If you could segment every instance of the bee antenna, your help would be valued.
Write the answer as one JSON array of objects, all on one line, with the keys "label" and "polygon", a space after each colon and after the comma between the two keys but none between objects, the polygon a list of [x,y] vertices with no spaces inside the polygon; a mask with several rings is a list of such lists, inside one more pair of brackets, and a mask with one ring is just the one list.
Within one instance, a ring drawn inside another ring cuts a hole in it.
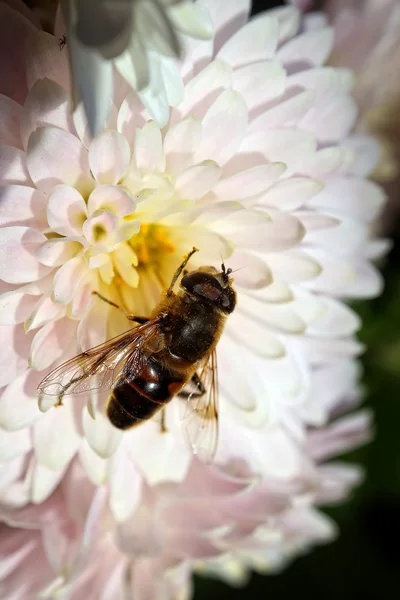
[{"label": "bee antenna", "polygon": [[221,251],[219,251],[220,256],[222,264],[221,265],[221,269],[224,274],[225,274],[226,271],[223,257]]}]

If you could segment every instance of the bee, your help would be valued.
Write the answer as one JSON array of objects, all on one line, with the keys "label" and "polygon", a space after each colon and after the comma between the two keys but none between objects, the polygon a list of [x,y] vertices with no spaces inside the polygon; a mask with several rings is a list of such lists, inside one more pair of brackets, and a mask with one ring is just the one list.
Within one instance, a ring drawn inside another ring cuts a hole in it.
[{"label": "bee", "polygon": [[[62,405],[64,396],[82,393],[96,389],[111,390],[106,406],[106,413],[111,423],[118,429],[125,430],[138,426],[161,411],[161,429],[165,430],[163,407],[175,397],[179,397],[184,406],[183,424],[185,434],[193,452],[202,455],[203,460],[211,460],[215,452],[218,439],[218,389],[216,347],[223,331],[226,320],[236,307],[236,294],[232,286],[231,270],[222,263],[220,272],[213,266],[203,266],[189,273],[185,268],[192,255],[199,250],[193,247],[176,271],[169,287],[150,316],[146,318],[124,313],[128,319],[136,323],[132,329],[102,344],[80,354],[58,367],[43,379],[38,388],[39,394],[58,396],[56,405]],[[104,301],[119,309],[124,310],[113,302],[94,292]],[[182,274],[179,289],[176,294],[173,288]]]}]

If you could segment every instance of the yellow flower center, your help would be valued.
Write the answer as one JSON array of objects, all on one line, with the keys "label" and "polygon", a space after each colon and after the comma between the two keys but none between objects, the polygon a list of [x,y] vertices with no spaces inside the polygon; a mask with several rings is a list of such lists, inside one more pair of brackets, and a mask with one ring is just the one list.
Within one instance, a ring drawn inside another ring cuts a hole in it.
[{"label": "yellow flower center", "polygon": [[150,267],[159,267],[161,263],[165,260],[165,255],[174,253],[176,249],[169,239],[168,228],[164,226],[156,224],[152,224],[142,223],[139,232],[130,239],[129,244],[137,256],[138,260],[138,270]]}]

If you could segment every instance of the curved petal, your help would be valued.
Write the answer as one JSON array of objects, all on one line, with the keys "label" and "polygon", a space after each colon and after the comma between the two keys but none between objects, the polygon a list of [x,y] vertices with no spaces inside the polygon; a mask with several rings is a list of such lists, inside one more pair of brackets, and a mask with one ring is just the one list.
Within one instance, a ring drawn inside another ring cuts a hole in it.
[{"label": "curved petal", "polygon": [[137,131],[135,147],[135,162],[138,169],[144,174],[149,174],[156,170],[162,171],[165,166],[165,159],[162,142],[161,132],[159,126],[154,122],[148,122],[142,129]]},{"label": "curved petal", "polygon": [[277,55],[280,60],[285,64],[292,62],[306,62],[314,66],[319,66],[325,63],[332,49],[334,40],[334,32],[332,27],[326,27],[312,31],[307,31],[287,42],[278,50]]},{"label": "curved petal", "polygon": [[82,226],[87,217],[87,211],[86,204],[82,196],[77,190],[70,186],[61,184],[54,187],[48,199],[47,216],[48,222],[53,231],[63,236],[77,236],[82,235]]},{"label": "curved petal", "polygon": [[1,206],[0,221],[0,226],[8,226],[21,224],[42,231],[48,228],[46,216],[46,207],[47,199],[45,194],[40,191],[30,187],[21,185],[8,185],[0,188],[0,202]]},{"label": "curved petal", "polygon": [[86,265],[84,259],[81,257],[74,257],[67,262],[61,267],[57,271],[54,278],[53,297],[55,302],[63,304],[68,304],[72,299],[81,281],[85,277],[86,271]]},{"label": "curved petal", "polygon": [[35,82],[30,91],[27,98],[23,109],[21,121],[21,137],[24,149],[27,148],[30,135],[39,127],[48,126],[54,126],[73,133],[74,131],[67,94],[63,88],[55,82],[45,78]]},{"label": "curved petal", "polygon": [[99,412],[96,411],[94,419],[90,414],[87,409],[83,410],[82,418],[83,428],[85,437],[89,445],[96,453],[100,458],[105,459],[113,455],[117,448],[122,438],[122,431],[112,426],[108,418]]},{"label": "curved petal", "polygon": [[116,131],[108,130],[101,134],[92,141],[89,148],[89,162],[90,168],[95,178],[102,184],[117,184],[127,171],[130,161],[131,155],[129,145],[124,136]]},{"label": "curved petal", "polygon": [[67,184],[77,188],[84,196],[94,188],[94,182],[90,174],[87,151],[78,138],[68,132],[52,126],[39,127],[30,137],[27,150],[27,162],[30,175],[38,188],[49,194],[56,184]]},{"label": "curved petal", "polygon": [[47,78],[63,87],[68,93],[70,90],[70,72],[67,52],[60,51],[58,39],[46,32],[36,30],[30,41],[29,50],[25,57],[26,63],[26,73],[29,89],[33,86],[38,79]]},{"label": "curved petal", "polygon": [[203,120],[203,138],[197,151],[195,156],[197,161],[208,160],[213,160],[220,165],[224,165],[233,155],[239,147],[245,135],[248,121],[247,107],[242,96],[237,92],[231,90],[227,90],[220,95],[207,112]]},{"label": "curved petal", "polygon": [[186,198],[190,200],[198,200],[207,194],[215,185],[219,179],[221,174],[221,170],[219,166],[212,161],[204,161],[203,163],[197,164],[192,166],[180,173],[176,179],[175,189],[182,198]]},{"label": "curved petal", "polygon": [[63,406],[54,408],[43,415],[41,420],[33,426],[33,444],[36,460],[43,466],[51,470],[59,470],[65,467],[70,461],[78,449],[80,442],[80,437],[77,432],[71,403],[69,402]]},{"label": "curved petal", "polygon": [[8,97],[0,94],[0,113],[2,116],[0,123],[0,144],[5,144],[20,149],[23,147],[21,141],[19,126],[23,109],[20,104]]},{"label": "curved petal", "polygon": [[13,380],[4,391],[0,399],[0,426],[7,431],[14,431],[24,429],[43,417],[38,407],[36,392],[37,387],[44,375],[31,371],[27,371],[21,375],[14,376]]},{"label": "curved petal", "polygon": [[0,278],[9,283],[24,283],[37,280],[45,276],[51,270],[38,262],[34,252],[48,239],[43,234],[28,227],[17,226],[4,228],[0,230],[0,238],[2,250],[0,258]]},{"label": "curved petal", "polygon": [[35,251],[36,258],[43,264],[50,267],[60,266],[76,255],[80,251],[82,250],[82,246],[79,242],[66,239],[53,238],[48,240]]},{"label": "curved petal", "polygon": [[45,369],[60,358],[64,354],[65,350],[76,335],[76,324],[69,319],[65,318],[56,321],[48,323],[41,328],[36,334],[32,341],[29,362],[31,367],[36,370],[40,371]]},{"label": "curved petal", "polygon": [[272,15],[264,13],[248,22],[245,26],[240,29],[225,43],[217,54],[217,58],[221,59],[226,61],[234,67],[238,67],[242,65],[265,60],[273,57],[275,52],[278,41],[278,22]]},{"label": "curved petal", "polygon": [[4,145],[0,145],[0,186],[17,184],[35,187],[32,181],[28,170],[26,156],[25,152],[11,146]]}]

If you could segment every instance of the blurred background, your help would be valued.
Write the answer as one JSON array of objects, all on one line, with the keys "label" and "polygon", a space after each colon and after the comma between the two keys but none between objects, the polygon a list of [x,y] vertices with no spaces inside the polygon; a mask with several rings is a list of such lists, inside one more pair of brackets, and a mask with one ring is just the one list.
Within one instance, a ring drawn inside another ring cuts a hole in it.
[{"label": "blurred background", "polygon": [[[365,482],[346,503],[325,511],[339,524],[340,536],[334,543],[316,548],[310,553],[298,559],[281,574],[264,576],[253,574],[246,588],[233,589],[222,583],[200,577],[196,577],[195,600],[225,598],[230,599],[267,597],[285,599],[304,593],[310,599],[373,600],[398,596],[400,586],[400,367],[400,179],[399,175],[400,153],[400,18],[400,0],[333,0],[325,1],[300,0],[292,2],[302,8],[327,10],[332,21],[349,29],[343,33],[346,45],[338,45],[331,59],[335,66],[350,66],[356,69],[358,76],[355,92],[361,106],[358,129],[374,133],[383,145],[382,163],[373,177],[384,186],[390,199],[380,226],[380,234],[393,238],[393,247],[381,266],[386,284],[382,297],[353,305],[364,321],[359,336],[368,349],[361,358],[364,370],[363,383],[365,394],[364,406],[372,409],[375,415],[375,441],[347,456],[348,461],[362,464],[366,472]],[[284,2],[253,1],[253,14]],[[396,31],[388,32],[396,22]]]}]

